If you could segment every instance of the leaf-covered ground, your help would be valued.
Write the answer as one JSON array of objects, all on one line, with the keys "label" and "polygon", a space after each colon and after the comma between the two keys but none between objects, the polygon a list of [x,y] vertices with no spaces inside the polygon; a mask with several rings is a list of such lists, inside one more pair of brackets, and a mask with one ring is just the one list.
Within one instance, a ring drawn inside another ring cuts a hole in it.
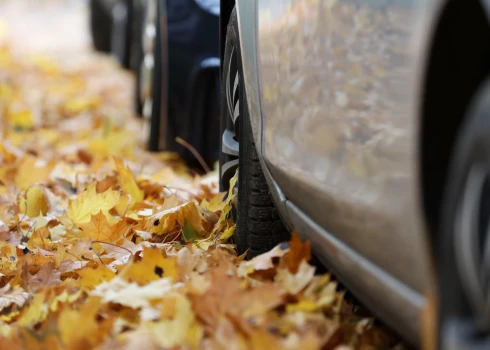
[{"label": "leaf-covered ground", "polygon": [[173,153],[150,154],[142,149],[142,126],[131,112],[131,78],[107,58],[91,54],[64,57],[59,55],[21,54],[5,39],[0,46],[0,348],[9,349],[248,349],[392,349],[395,345],[390,336],[368,319],[356,314],[356,307],[345,299],[336,282],[328,275],[315,275],[315,267],[309,264],[310,246],[293,234],[292,240],[248,262],[238,257],[229,239],[234,234],[234,224],[229,213],[233,197],[218,193],[215,173],[199,176],[192,174]]}]

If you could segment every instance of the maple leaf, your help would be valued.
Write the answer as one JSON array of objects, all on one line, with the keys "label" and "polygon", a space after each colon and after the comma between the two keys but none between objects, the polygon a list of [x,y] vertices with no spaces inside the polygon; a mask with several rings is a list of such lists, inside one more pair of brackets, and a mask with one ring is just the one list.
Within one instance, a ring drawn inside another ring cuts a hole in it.
[{"label": "maple leaf", "polygon": [[78,226],[82,229],[84,234],[89,238],[94,240],[101,241],[115,242],[120,239],[120,232],[115,231],[115,225],[110,225],[106,217],[102,211],[99,211],[96,215],[92,215],[90,222],[83,223],[79,223]]},{"label": "maple leaf", "polygon": [[164,277],[168,277],[174,282],[177,276],[176,263],[176,257],[171,257],[165,258],[163,255],[161,250],[157,248],[151,248],[145,247],[143,251],[143,257],[141,261],[132,264],[124,274],[124,278],[132,282],[136,282],[141,285]]},{"label": "maple leaf", "polygon": [[114,157],[115,162],[118,174],[118,180],[121,187],[124,192],[131,196],[132,203],[130,204],[133,206],[137,203],[141,202],[144,198],[144,194],[142,190],[138,186],[131,170],[125,166],[122,159],[118,157]]},{"label": "maple leaf", "polygon": [[81,224],[89,222],[92,216],[102,212],[107,217],[113,218],[108,212],[108,211],[118,204],[120,197],[120,193],[116,191],[109,189],[102,193],[96,193],[96,183],[92,182],[85,191],[80,194],[76,199],[70,201],[69,203],[67,215],[75,224]]},{"label": "maple leaf", "polygon": [[288,268],[291,273],[296,274],[301,263],[304,261],[308,262],[311,258],[310,241],[303,243],[300,238],[296,230],[293,231],[290,243],[290,249],[288,253],[284,258]]},{"label": "maple leaf", "polygon": [[91,297],[80,310],[64,309],[60,314],[58,320],[58,327],[63,345],[63,348],[72,349],[82,349],[93,348],[104,340],[107,336],[113,321],[111,318],[98,321],[97,318],[101,301],[99,297]]},{"label": "maple leaf", "polygon": [[103,265],[99,265],[95,268],[88,267],[84,267],[81,269],[76,271],[81,278],[81,285],[88,289],[92,289],[101,283],[109,281],[113,279],[116,275],[114,272]]}]

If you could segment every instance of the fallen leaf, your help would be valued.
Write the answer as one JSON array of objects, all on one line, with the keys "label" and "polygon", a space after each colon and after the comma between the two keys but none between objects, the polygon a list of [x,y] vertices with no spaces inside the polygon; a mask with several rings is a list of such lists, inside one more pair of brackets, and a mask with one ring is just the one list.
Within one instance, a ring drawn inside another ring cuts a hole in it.
[{"label": "fallen leaf", "polygon": [[115,230],[115,225],[110,225],[105,214],[100,210],[96,215],[92,215],[90,221],[85,223],[79,223],[78,225],[83,231],[84,235],[89,238],[93,240],[107,242],[115,242],[122,238],[119,232]]},{"label": "fallen leaf", "polygon": [[150,302],[164,297],[166,293],[170,292],[173,288],[171,280],[166,278],[155,280],[143,286],[141,286],[133,282],[128,282],[118,277],[108,282],[103,283],[97,286],[91,293],[92,295],[101,297],[103,302],[106,303],[111,302],[134,308],[150,307]]},{"label": "fallen leaf", "polygon": [[0,310],[2,310],[10,305],[15,304],[20,307],[22,307],[28,299],[29,295],[21,287],[17,286],[11,288],[10,284],[6,284],[5,286],[0,289]]},{"label": "fallen leaf", "polygon": [[133,206],[137,203],[141,202],[144,198],[143,192],[138,186],[131,170],[125,166],[122,159],[118,157],[114,157],[115,162],[118,174],[118,180],[121,187],[124,192],[131,196],[131,205]]},{"label": "fallen leaf", "polygon": [[28,285],[30,290],[37,291],[41,289],[41,288],[45,288],[58,285],[62,281],[60,280],[61,272],[55,269],[55,265],[53,261],[49,261],[51,262],[43,264],[39,271],[34,275],[29,277]]},{"label": "fallen leaf", "polygon": [[36,217],[40,215],[46,215],[49,209],[48,204],[44,195],[43,191],[37,186],[32,186],[27,189],[24,196],[20,198],[19,206],[19,210],[23,213],[30,217]]},{"label": "fallen leaf", "polygon": [[145,247],[143,251],[143,257],[141,261],[132,264],[124,274],[123,273],[124,278],[131,282],[135,282],[141,285],[165,277],[171,278],[169,280],[175,281],[177,277],[176,262],[176,257],[164,257],[161,250],[157,248],[151,248]]},{"label": "fallen leaf", "polygon": [[107,217],[113,217],[107,212],[111,209],[119,202],[120,195],[119,192],[109,189],[102,193],[96,193],[96,183],[92,182],[85,191],[80,194],[77,198],[69,202],[67,216],[76,224],[81,224],[89,222],[92,216],[101,212]]},{"label": "fallen leaf", "polygon": [[300,238],[296,230],[292,234],[291,240],[289,245],[290,249],[288,253],[284,259],[290,272],[296,274],[300,265],[304,261],[308,262],[311,258],[310,241],[303,243]]},{"label": "fallen leaf", "polygon": [[95,268],[88,267],[84,267],[76,271],[81,278],[81,286],[89,290],[93,289],[100,284],[104,282],[107,282],[113,279],[117,275],[113,271],[104,266],[105,265],[100,264]]}]

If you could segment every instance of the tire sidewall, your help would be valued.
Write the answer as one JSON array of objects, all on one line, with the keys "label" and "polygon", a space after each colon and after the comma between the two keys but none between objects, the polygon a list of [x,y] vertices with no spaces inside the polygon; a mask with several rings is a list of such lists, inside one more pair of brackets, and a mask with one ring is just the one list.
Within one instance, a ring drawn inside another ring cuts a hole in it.
[{"label": "tire sidewall", "polygon": [[466,118],[460,130],[454,151],[442,204],[440,231],[437,238],[436,249],[437,247],[436,265],[439,283],[438,288],[440,309],[439,316],[439,333],[438,338],[440,349],[450,344],[444,344],[443,333],[448,322],[455,317],[461,316],[461,313],[470,312],[470,306],[467,301],[467,297],[463,290],[463,282],[460,277],[456,260],[455,241],[455,218],[464,193],[466,184],[470,171],[474,164],[485,164],[487,171],[490,164],[490,121],[489,117],[490,105],[490,83],[486,83],[479,91],[468,109]]}]

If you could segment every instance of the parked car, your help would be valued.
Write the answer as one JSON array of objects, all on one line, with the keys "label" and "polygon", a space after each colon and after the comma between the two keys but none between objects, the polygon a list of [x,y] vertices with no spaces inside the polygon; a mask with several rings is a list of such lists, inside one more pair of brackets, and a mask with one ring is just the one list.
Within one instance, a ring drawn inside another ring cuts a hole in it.
[{"label": "parked car", "polygon": [[268,250],[285,238],[293,227],[312,242],[314,253],[363,302],[414,345],[421,345],[422,314],[429,305],[426,296],[435,290],[439,309],[436,334],[424,328],[425,334],[438,340],[439,349],[490,349],[490,304],[489,300],[490,254],[489,224],[490,212],[490,87],[488,77],[490,70],[490,33],[488,3],[479,1],[407,0],[221,0],[221,41],[221,189],[228,190],[231,177],[238,171],[235,202],[237,227],[236,238],[239,254],[249,249],[249,257]]},{"label": "parked car", "polygon": [[180,152],[189,163],[198,165],[195,158],[188,150],[176,141],[176,137],[180,137],[193,146],[209,165],[219,157],[219,0],[91,0],[92,34],[95,48],[101,51],[112,53],[124,67],[134,71],[137,78],[135,97],[136,110],[146,121],[148,137],[148,148],[152,151],[166,150]]}]

